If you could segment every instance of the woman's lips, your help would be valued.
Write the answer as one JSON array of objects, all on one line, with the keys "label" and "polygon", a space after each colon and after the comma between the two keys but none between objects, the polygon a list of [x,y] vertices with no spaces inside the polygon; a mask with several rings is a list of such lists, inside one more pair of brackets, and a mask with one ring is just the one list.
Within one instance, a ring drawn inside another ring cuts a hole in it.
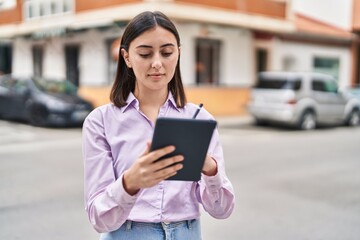
[{"label": "woman's lips", "polygon": [[152,74],[148,74],[148,76],[154,79],[159,79],[166,74],[160,73],[154,73]]}]

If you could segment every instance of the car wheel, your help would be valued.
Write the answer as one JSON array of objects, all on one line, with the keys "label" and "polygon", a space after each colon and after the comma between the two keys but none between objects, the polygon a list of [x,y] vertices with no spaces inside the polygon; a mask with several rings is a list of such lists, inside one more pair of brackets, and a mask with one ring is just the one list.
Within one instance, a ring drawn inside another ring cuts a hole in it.
[{"label": "car wheel", "polygon": [[309,110],[305,112],[304,112],[301,117],[299,122],[298,127],[301,130],[312,130],[316,128],[316,116],[314,112]]},{"label": "car wheel", "polygon": [[32,125],[37,126],[44,126],[46,125],[46,121],[48,116],[48,112],[45,106],[39,105],[33,105],[29,110],[29,120]]},{"label": "car wheel", "polygon": [[359,125],[360,121],[360,111],[358,109],[354,109],[350,114],[346,123],[349,126],[355,126]]},{"label": "car wheel", "polygon": [[263,120],[264,119],[255,118],[255,125],[260,126],[266,126],[267,125],[267,121]]}]

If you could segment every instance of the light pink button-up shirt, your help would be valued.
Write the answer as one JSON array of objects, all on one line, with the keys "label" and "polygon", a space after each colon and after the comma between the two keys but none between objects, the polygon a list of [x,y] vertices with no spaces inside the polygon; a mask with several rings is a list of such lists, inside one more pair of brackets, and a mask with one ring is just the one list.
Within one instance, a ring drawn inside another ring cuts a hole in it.
[{"label": "light pink button-up shirt", "polygon": [[[225,173],[223,154],[217,130],[215,130],[208,152],[217,162],[218,172],[215,176],[207,176],[203,174],[199,182],[176,181],[163,181],[150,188],[142,189],[134,196],[129,195],[124,189],[122,182],[122,175],[145,150],[147,141],[151,141],[155,125],[139,110],[139,102],[131,92],[126,106],[119,108],[112,104],[108,104],[97,108],[86,119],[83,126],[83,152],[85,176],[85,193],[86,209],[91,223],[98,232],[108,232],[116,230],[127,220],[147,222],[170,222],[200,218],[199,202],[209,214],[216,218],[227,218],[234,209],[234,193],[233,188]],[[160,110],[159,117],[191,118],[198,107],[189,103],[183,108],[177,108],[173,98],[171,94]],[[214,119],[205,109],[202,109],[196,118],[203,119]]]}]

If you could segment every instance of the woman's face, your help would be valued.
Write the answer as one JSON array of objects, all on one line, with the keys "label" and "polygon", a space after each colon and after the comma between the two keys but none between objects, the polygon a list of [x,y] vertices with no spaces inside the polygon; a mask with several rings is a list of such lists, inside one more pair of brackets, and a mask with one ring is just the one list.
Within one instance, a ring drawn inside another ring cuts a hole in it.
[{"label": "woman's face", "polygon": [[128,67],[133,69],[136,79],[136,85],[135,92],[138,91],[142,92],[144,91],[167,91],[168,84],[174,75],[179,56],[179,48],[175,36],[169,31],[159,26],[155,27],[146,31],[133,40],[130,44],[128,53],[124,50],[121,51]]}]

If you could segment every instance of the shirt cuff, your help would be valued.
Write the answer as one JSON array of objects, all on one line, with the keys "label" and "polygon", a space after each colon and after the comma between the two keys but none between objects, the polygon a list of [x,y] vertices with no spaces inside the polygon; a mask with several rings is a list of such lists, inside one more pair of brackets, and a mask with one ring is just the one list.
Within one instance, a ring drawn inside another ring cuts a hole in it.
[{"label": "shirt cuff", "polygon": [[134,195],[132,195],[128,194],[124,188],[122,178],[123,180],[123,175],[121,175],[118,179],[112,186],[110,190],[110,194],[113,199],[120,205],[128,207],[132,207],[135,203],[140,194],[141,190],[139,190],[139,192]]},{"label": "shirt cuff", "polygon": [[222,181],[221,176],[219,171],[213,176],[208,176],[202,173],[202,179],[204,180],[206,187],[207,188],[211,191],[215,191],[221,188],[222,184]]}]

